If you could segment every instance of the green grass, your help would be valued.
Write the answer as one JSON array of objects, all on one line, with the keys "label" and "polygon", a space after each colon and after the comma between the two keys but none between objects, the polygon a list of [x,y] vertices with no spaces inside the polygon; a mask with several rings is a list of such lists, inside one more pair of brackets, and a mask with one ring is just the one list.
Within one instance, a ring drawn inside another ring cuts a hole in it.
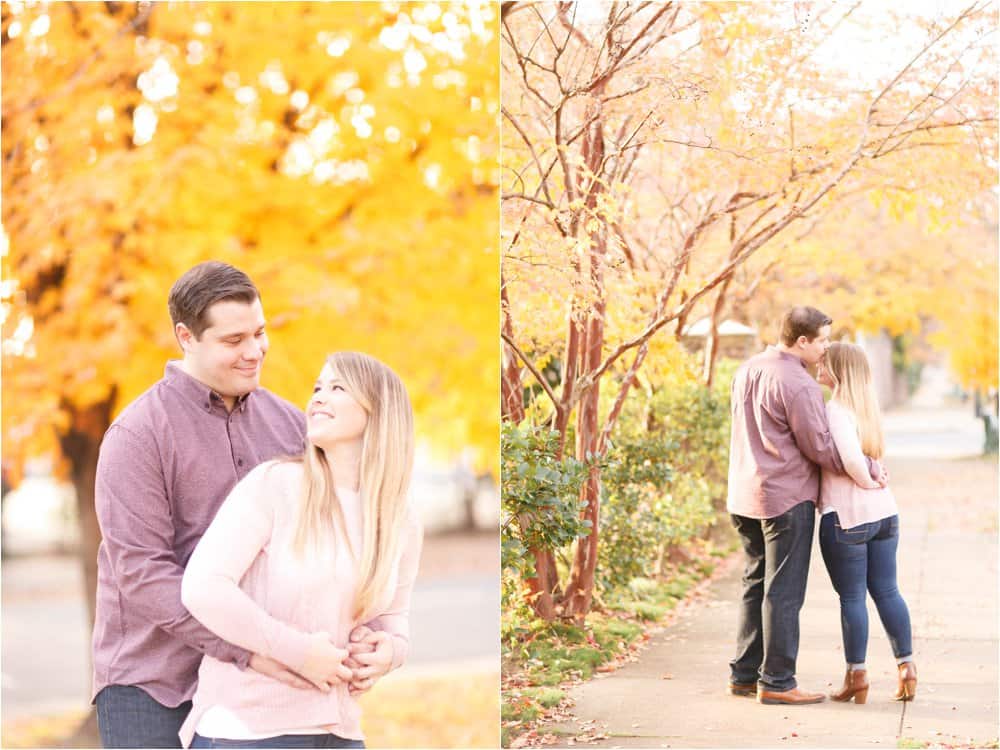
[{"label": "green grass", "polygon": [[904,750],[915,750],[928,747],[928,743],[909,738],[899,738],[897,741],[897,748]]},{"label": "green grass", "polygon": [[628,611],[635,616],[646,621],[657,621],[663,618],[672,608],[670,605],[645,602],[633,602],[628,605]]},{"label": "green grass", "polygon": [[529,697],[522,695],[512,696],[511,700],[503,700],[501,707],[501,720],[521,723],[534,721],[541,715],[542,709],[540,705]]},{"label": "green grass", "polygon": [[565,692],[560,689],[556,689],[548,687],[540,687],[538,688],[530,688],[523,691],[524,694],[528,695],[540,704],[544,709],[552,708],[558,705],[562,701],[565,696]]}]

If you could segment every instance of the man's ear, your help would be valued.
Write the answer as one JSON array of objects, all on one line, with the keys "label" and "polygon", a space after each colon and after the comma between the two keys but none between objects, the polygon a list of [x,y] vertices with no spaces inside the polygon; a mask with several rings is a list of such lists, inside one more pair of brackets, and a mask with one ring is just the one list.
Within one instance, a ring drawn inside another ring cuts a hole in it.
[{"label": "man's ear", "polygon": [[195,339],[194,335],[184,323],[178,322],[174,328],[175,336],[182,350],[186,353],[191,341]]},{"label": "man's ear", "polygon": [[803,335],[799,337],[796,341],[796,345],[802,347],[806,346],[809,342],[809,338]]}]

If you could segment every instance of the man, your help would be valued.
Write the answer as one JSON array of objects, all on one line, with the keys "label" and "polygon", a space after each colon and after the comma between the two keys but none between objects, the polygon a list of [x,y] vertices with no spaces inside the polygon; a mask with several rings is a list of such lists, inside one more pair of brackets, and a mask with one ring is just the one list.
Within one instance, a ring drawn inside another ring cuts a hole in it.
[{"label": "man", "polygon": [[[799,614],[805,595],[819,487],[819,466],[841,473],[845,472],[830,433],[821,388],[805,368],[819,363],[830,343],[831,319],[813,307],[793,307],[782,319],[781,342],[744,362],[734,377],[731,398],[732,428],[727,507],[746,554],[736,656],[731,662],[730,695],[755,696],[761,704],[821,703],[825,695],[799,690],[795,677],[799,637]],[[869,460],[872,476],[882,484],[886,481],[879,463]]]},{"label": "man", "polygon": [[[236,483],[260,463],[282,455],[299,454],[304,450],[305,416],[297,407],[258,386],[268,342],[259,292],[245,273],[222,262],[205,262],[187,271],[170,289],[169,310],[184,358],[167,363],[164,378],[130,404],[109,427],[101,446],[96,479],[96,509],[103,536],[98,555],[97,605],[93,638],[94,695],[103,747],[180,747],[178,730],[189,712],[203,653],[299,687],[310,688],[311,684],[281,664],[221,640],[195,620],[181,604],[180,591],[184,566],[224,499]],[[355,641],[368,634],[351,633]]]}]

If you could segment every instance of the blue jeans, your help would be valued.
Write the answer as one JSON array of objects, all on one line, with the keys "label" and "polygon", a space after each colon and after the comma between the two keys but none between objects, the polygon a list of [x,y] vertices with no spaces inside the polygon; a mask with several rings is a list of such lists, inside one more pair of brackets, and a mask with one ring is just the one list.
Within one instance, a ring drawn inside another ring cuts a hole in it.
[{"label": "blue jeans", "polygon": [[912,655],[911,625],[907,606],[898,589],[896,571],[896,554],[899,538],[899,522],[898,515],[846,529],[841,528],[836,512],[823,515],[820,526],[820,548],[832,583],[840,598],[842,634],[846,661],[850,664],[865,663],[868,637],[868,616],[865,591],[871,593],[896,659]]},{"label": "blue jeans", "polygon": [[264,739],[252,740],[236,740],[216,738],[206,738],[196,733],[190,748],[275,748],[306,749],[333,748],[365,748],[364,742],[360,740],[351,740],[327,733],[323,734],[298,734],[282,735]]},{"label": "blue jeans", "polygon": [[746,557],[739,614],[736,657],[730,662],[732,681],[749,685],[758,680],[768,691],[783,692],[797,687],[795,676],[799,639],[799,613],[804,601],[815,523],[815,504],[806,500],[775,518],[757,519],[732,514],[731,519],[740,537]]},{"label": "blue jeans", "polygon": [[95,699],[99,730],[104,748],[181,748],[179,731],[192,706],[191,701],[187,701],[174,708],[167,707],[156,701],[138,686],[111,685],[102,689]]}]

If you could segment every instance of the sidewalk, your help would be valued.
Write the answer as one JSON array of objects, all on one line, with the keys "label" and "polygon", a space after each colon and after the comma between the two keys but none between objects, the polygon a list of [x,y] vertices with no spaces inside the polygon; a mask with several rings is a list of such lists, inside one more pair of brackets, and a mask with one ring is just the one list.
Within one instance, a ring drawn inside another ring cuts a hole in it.
[{"label": "sidewalk", "polygon": [[[741,569],[738,555],[729,571],[713,584],[705,601],[689,610],[676,624],[656,634],[637,662],[573,689],[575,720],[543,728],[572,739],[586,732],[608,735],[591,745],[602,747],[851,747],[866,748],[928,745],[979,746],[998,740],[997,469],[996,458],[928,458],[927,448],[935,443],[960,455],[959,442],[975,450],[975,422],[969,414],[938,413],[922,410],[896,413],[887,419],[887,444],[905,447],[886,459],[901,510],[900,587],[910,607],[920,681],[915,703],[893,703],[888,697],[895,684],[894,659],[873,605],[869,601],[870,633],[868,660],[872,688],[866,706],[832,703],[801,707],[763,706],[750,699],[726,696],[728,661],[732,656]],[[839,685],[844,670],[837,601],[815,541],[806,600],[802,613],[798,679],[803,688],[828,692]],[[941,433],[949,433],[950,443],[939,443]]]}]

